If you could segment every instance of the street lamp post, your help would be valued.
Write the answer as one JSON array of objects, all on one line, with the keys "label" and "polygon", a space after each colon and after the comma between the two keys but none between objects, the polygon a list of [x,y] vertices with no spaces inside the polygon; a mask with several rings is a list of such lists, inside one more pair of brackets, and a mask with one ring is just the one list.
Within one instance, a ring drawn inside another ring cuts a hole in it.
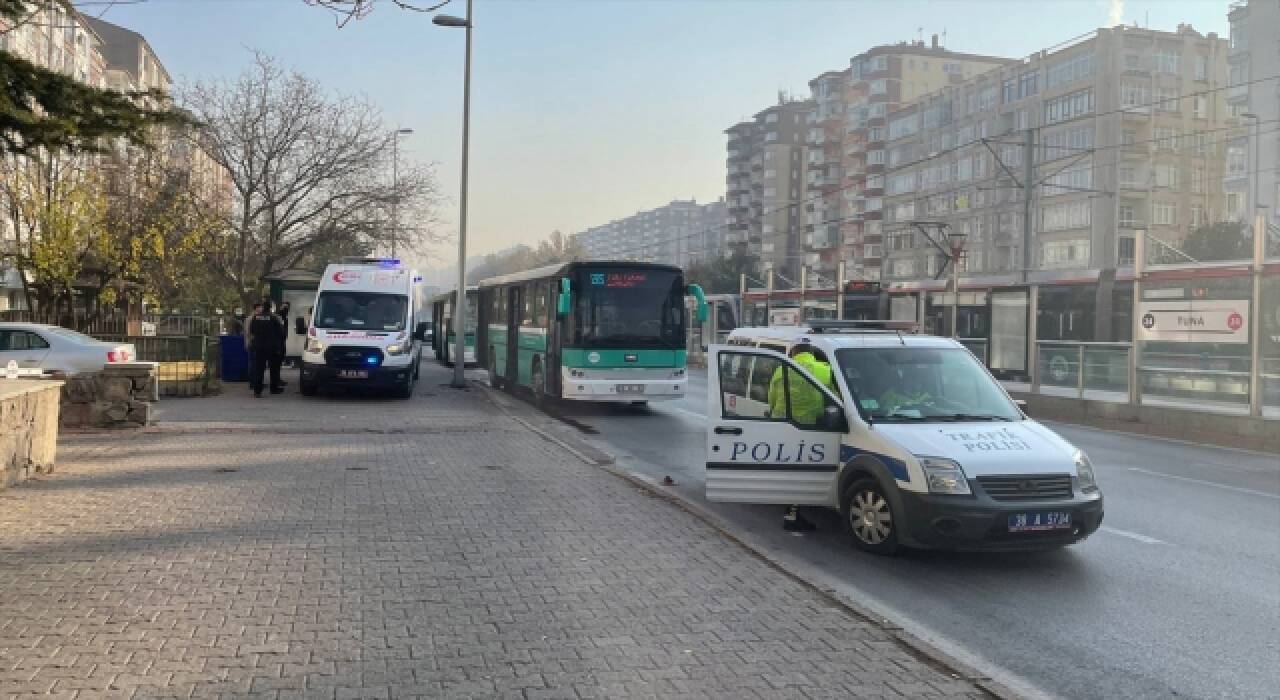
[{"label": "street lamp post", "polygon": [[438,26],[465,29],[464,85],[462,146],[460,195],[457,290],[453,307],[455,341],[454,356],[454,369],[451,387],[462,388],[466,387],[465,373],[466,267],[466,243],[468,199],[469,127],[472,38],[472,0],[467,0],[465,19],[442,14],[434,16],[432,22]]},{"label": "street lamp post", "polygon": [[952,299],[950,319],[951,337],[959,338],[958,332],[959,278],[959,263],[964,250],[966,234],[960,231],[953,230],[947,234],[950,246],[951,280],[951,291]]},{"label": "street lamp post", "polygon": [[392,138],[393,157],[392,161],[393,171],[393,193],[391,217],[392,238],[391,243],[391,256],[396,258],[397,245],[399,230],[398,207],[400,196],[398,189],[398,145],[400,136],[411,135],[414,130],[407,128],[401,128],[393,131]]}]

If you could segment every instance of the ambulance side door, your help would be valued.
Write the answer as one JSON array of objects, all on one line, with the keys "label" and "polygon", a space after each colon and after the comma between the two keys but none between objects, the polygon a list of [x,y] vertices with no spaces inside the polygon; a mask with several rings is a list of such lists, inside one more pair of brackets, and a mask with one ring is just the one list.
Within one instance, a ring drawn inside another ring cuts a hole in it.
[{"label": "ambulance side door", "polygon": [[[838,473],[841,438],[849,427],[840,400],[782,354],[762,348],[712,345],[708,376],[709,384],[705,488],[708,501],[797,505],[827,505]],[[823,406],[818,415],[797,415],[791,404],[792,384],[803,381],[802,391],[818,392]],[[769,386],[775,387],[776,410],[770,409]]]}]

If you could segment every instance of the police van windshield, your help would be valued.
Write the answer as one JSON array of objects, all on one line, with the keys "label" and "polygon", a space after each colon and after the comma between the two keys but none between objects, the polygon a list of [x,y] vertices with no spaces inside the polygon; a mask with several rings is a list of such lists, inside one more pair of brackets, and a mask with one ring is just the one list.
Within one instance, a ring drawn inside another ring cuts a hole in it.
[{"label": "police van windshield", "polygon": [[325,291],[320,294],[317,308],[314,314],[314,325],[318,328],[341,330],[400,331],[405,329],[405,319],[408,301],[407,296],[376,293],[337,291]]},{"label": "police van windshield", "polygon": [[968,351],[960,348],[928,348],[895,346],[883,348],[848,348],[835,351],[837,364],[863,413],[876,422],[1001,421],[1022,420],[1022,414],[1002,390],[974,360]]}]

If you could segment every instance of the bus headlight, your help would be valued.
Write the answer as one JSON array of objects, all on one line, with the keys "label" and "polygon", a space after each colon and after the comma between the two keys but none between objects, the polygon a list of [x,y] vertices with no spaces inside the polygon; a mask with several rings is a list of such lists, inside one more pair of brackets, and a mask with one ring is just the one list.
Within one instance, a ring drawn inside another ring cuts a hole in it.
[{"label": "bus headlight", "polygon": [[960,465],[956,461],[932,457],[919,457],[920,463],[925,473],[929,491],[935,493],[957,495],[970,495],[971,491],[966,478]]},{"label": "bus headlight", "polygon": [[321,353],[325,348],[325,344],[317,338],[308,338],[305,348],[305,352],[310,353]]},{"label": "bus headlight", "polygon": [[411,348],[409,343],[396,343],[387,346],[385,350],[388,355],[397,356],[408,354]]},{"label": "bus headlight", "polygon": [[1074,461],[1077,471],[1077,475],[1079,485],[1082,492],[1089,493],[1097,492],[1099,490],[1091,462],[1085,453],[1081,450],[1077,449],[1073,456]]}]

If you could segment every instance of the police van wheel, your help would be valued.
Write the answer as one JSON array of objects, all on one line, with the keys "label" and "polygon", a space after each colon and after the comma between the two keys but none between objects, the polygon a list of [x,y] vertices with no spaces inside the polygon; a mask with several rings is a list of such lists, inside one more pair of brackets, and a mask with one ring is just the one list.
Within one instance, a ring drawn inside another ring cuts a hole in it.
[{"label": "police van wheel", "polygon": [[852,535],[853,544],[861,550],[882,555],[894,554],[898,547],[896,523],[891,503],[882,486],[875,479],[867,477],[859,479],[850,486],[844,496],[844,513]]}]

